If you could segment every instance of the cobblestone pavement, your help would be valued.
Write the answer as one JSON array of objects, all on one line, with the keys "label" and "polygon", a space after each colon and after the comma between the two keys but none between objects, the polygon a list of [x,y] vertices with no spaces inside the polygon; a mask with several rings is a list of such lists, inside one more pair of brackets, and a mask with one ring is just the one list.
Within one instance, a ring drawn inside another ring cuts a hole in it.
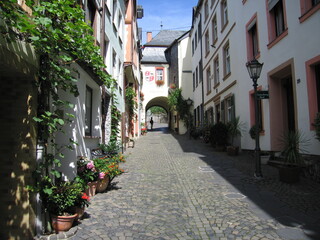
[{"label": "cobblestone pavement", "polygon": [[[78,230],[73,239],[115,239],[119,240],[142,239],[217,239],[221,240],[234,239],[294,239],[320,239],[320,190],[318,184],[308,184],[293,186],[282,184],[272,178],[257,180],[253,178],[250,172],[251,161],[247,167],[243,167],[239,162],[247,163],[251,158],[244,154],[237,158],[229,157],[224,153],[214,152],[212,147],[198,140],[191,140],[186,136],[173,135],[156,129],[137,140],[134,148],[129,148],[126,152],[127,162],[122,165],[126,173],[114,179],[113,187],[105,193],[98,194],[92,198],[91,205],[86,211],[86,216],[78,226]],[[249,172],[242,171],[241,166]]]}]

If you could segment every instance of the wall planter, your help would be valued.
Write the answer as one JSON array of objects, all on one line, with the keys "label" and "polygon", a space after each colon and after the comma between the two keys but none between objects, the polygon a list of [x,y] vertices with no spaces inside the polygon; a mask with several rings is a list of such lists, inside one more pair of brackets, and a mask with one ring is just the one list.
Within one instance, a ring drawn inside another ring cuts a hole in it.
[{"label": "wall planter", "polygon": [[77,214],[73,214],[75,215],[63,216],[52,216],[52,226],[56,233],[63,232],[67,231],[72,227],[73,223],[77,216]]},{"label": "wall planter", "polygon": [[155,82],[158,87],[165,85],[164,84],[164,80],[156,80]]}]

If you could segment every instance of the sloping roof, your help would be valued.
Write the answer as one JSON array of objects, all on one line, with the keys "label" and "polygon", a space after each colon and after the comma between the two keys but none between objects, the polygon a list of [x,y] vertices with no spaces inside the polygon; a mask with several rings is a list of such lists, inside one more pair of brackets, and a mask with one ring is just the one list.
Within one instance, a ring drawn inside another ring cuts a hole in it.
[{"label": "sloping roof", "polygon": [[167,47],[145,47],[143,51],[143,56],[141,61],[142,63],[146,62],[151,63],[167,63],[164,52],[165,52],[166,48]]},{"label": "sloping roof", "polygon": [[173,41],[178,38],[186,32],[187,31],[182,31],[166,30],[162,30],[149,42],[143,45],[146,46],[170,46]]},{"label": "sloping roof", "polygon": [[182,31],[166,30],[162,30],[149,42],[144,45],[144,48],[142,54],[143,56],[141,60],[142,63],[167,63],[167,60],[165,56],[165,51],[175,40],[179,38],[183,35],[189,31]]}]

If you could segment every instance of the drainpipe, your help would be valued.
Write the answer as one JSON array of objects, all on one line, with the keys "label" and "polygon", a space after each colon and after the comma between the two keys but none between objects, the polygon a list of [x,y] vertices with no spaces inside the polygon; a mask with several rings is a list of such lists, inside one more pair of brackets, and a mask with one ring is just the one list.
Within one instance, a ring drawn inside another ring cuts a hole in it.
[{"label": "drainpipe", "polygon": [[[38,192],[36,195],[36,233],[37,237],[40,237],[42,235],[43,231],[43,216],[41,208],[42,208],[42,202],[40,198],[40,194]],[[38,138],[37,142],[36,153],[36,161],[38,165],[41,161],[42,162],[45,149],[43,141],[42,141]]]},{"label": "drainpipe", "polygon": [[[101,53],[101,55],[104,61],[105,41],[105,35],[104,31],[105,27],[105,7],[104,0],[98,10],[100,15],[100,12],[102,12],[102,16],[101,20],[102,22],[100,31]],[[102,108],[103,109],[102,116],[102,123],[101,129],[102,133],[102,143],[104,144],[106,143],[105,128],[107,114],[105,106],[106,102],[106,90],[104,85],[101,86],[102,90],[101,103],[103,105]]]},{"label": "drainpipe", "polygon": [[201,47],[201,57],[200,64],[201,64],[200,75],[202,83],[202,99],[201,116],[201,126],[203,126],[204,122],[204,89],[203,72],[203,59],[202,42],[203,37],[202,34],[202,15],[200,11],[199,10],[200,18],[201,34],[200,49]]}]

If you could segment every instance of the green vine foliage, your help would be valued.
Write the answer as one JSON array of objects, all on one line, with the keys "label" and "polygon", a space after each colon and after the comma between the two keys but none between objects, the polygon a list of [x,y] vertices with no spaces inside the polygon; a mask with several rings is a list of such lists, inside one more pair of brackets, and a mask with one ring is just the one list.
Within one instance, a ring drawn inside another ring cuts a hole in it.
[{"label": "green vine foliage", "polygon": [[[31,10],[33,14],[28,14],[18,5],[17,0],[7,0],[5,1],[0,1],[0,16],[4,24],[1,24],[1,33],[9,43],[16,41],[23,41],[32,45],[39,57],[39,70],[37,86],[39,91],[40,101],[40,109],[38,109],[38,116],[33,119],[39,124],[39,134],[44,142],[53,146],[56,150],[57,154],[55,155],[47,153],[44,157],[44,161],[40,163],[36,172],[38,179],[48,179],[48,176],[60,177],[60,173],[54,169],[54,166],[61,166],[60,160],[63,156],[61,149],[66,148],[71,149],[75,143],[71,138],[69,144],[62,146],[58,149],[53,139],[57,132],[63,132],[63,126],[71,120],[74,116],[70,114],[61,114],[63,108],[68,107],[74,107],[68,101],[64,101],[59,98],[59,91],[65,91],[76,97],[79,95],[77,87],[77,73],[72,64],[76,63],[89,69],[98,77],[105,86],[112,87],[112,78],[102,70],[105,66],[101,57],[99,47],[94,45],[94,40],[92,28],[85,22],[83,9],[78,5],[77,1],[71,0],[59,0],[41,1],[37,4],[33,1],[27,0],[26,3]],[[36,185],[33,189],[37,191],[49,191],[36,181]],[[49,95],[53,105],[52,109],[49,105]],[[117,116],[112,116],[118,119],[118,113],[111,112]]]},{"label": "green vine foliage", "polygon": [[127,87],[126,90],[125,97],[126,105],[128,106],[129,114],[129,121],[133,120],[134,112],[136,110],[137,106],[137,104],[135,100],[136,96],[136,94],[133,88],[131,87]]},{"label": "green vine foliage", "polygon": [[187,101],[183,99],[182,94],[182,89],[180,89],[176,88],[178,89],[173,90],[168,97],[168,104],[171,110],[176,111],[177,111],[181,120],[184,121],[185,124],[188,129],[189,127],[190,121],[191,121],[189,112],[190,108],[187,103]]}]

